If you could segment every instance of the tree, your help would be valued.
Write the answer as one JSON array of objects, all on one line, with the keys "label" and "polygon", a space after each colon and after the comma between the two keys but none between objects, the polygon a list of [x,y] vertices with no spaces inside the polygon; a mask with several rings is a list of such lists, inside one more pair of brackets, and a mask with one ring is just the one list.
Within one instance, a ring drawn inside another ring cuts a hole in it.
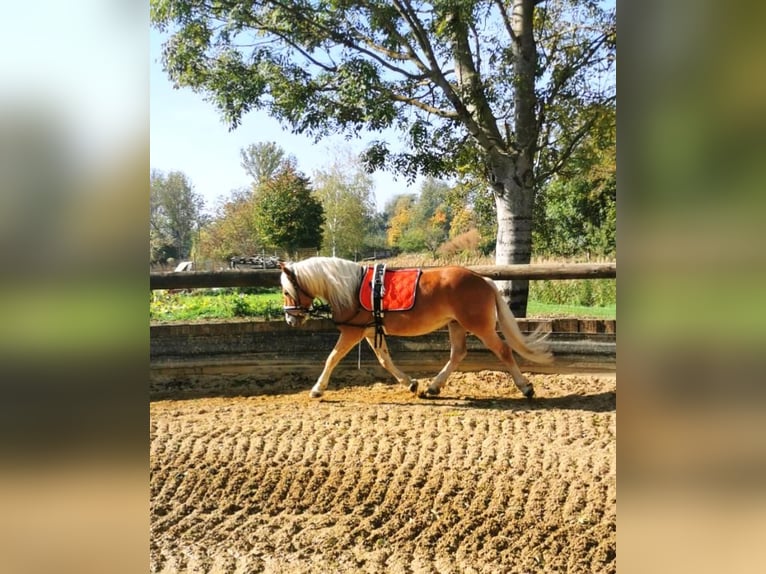
[{"label": "tree", "polygon": [[583,254],[601,256],[614,256],[616,248],[616,110],[613,106],[600,106],[588,113],[594,118],[591,129],[579,147],[573,154],[566,168],[561,170],[540,191],[535,211],[535,239],[538,251],[547,255],[560,255],[569,256]]},{"label": "tree", "polygon": [[246,148],[240,149],[241,165],[249,175],[253,178],[255,187],[274,176],[277,171],[282,167],[289,158],[286,158],[284,150],[275,142],[262,142],[251,144]]},{"label": "tree", "polygon": [[323,228],[323,244],[332,256],[354,257],[363,246],[364,239],[374,213],[374,206],[372,198],[373,180],[364,170],[358,159],[348,154],[336,158],[326,170],[319,170],[313,175],[315,194],[320,201],[324,210],[325,220]]},{"label": "tree", "polygon": [[450,189],[450,185],[443,181],[438,180],[432,177],[427,177],[421,185],[415,209],[416,213],[411,226],[421,228],[424,246],[434,256],[438,248],[448,237],[452,218],[451,209],[447,203],[447,199]]},{"label": "tree", "polygon": [[452,224],[450,228],[450,238],[475,228],[479,235],[479,250],[485,254],[491,254],[495,249],[497,233],[497,221],[495,211],[495,202],[492,190],[483,178],[475,176],[464,171],[459,177],[456,185],[451,188],[447,200],[453,212]]},{"label": "tree", "polygon": [[201,224],[201,214],[204,204],[203,198],[195,193],[191,184],[181,171],[172,171],[166,175],[161,171],[154,169],[150,175],[150,260],[163,262],[172,257],[182,259],[190,256],[195,234],[199,229]]},{"label": "tree", "polygon": [[364,253],[376,256],[384,252],[389,252],[387,238],[387,232],[388,220],[384,212],[374,212],[367,223],[367,230],[364,245]]},{"label": "tree", "polygon": [[[242,4],[224,2],[200,3],[195,0],[151,0],[151,20],[162,30],[175,29],[164,48],[163,63],[173,82],[205,93],[234,128],[249,109],[264,109],[296,131],[319,137],[340,132],[354,137],[364,130],[398,129],[408,137],[409,151],[393,154],[385,142],[373,142],[364,155],[369,169],[390,168],[414,178],[417,173],[436,176],[456,172],[467,160],[492,188],[497,218],[496,263],[527,263],[530,259],[535,189],[564,165],[589,129],[589,118],[577,115],[580,124],[558,131],[557,123],[571,118],[572,96],[585,103],[614,99],[614,53],[616,49],[615,7],[606,9],[593,0],[451,0],[430,3],[407,0],[323,1],[281,0]],[[528,281],[499,283],[516,316],[525,316]]]},{"label": "tree", "polygon": [[233,191],[229,199],[219,205],[213,218],[200,232],[199,251],[202,257],[225,261],[236,255],[254,255],[261,249],[262,243],[253,222],[254,206],[255,202],[252,190],[247,188]]},{"label": "tree", "polygon": [[254,225],[260,236],[267,245],[277,247],[286,251],[293,257],[299,248],[313,247],[318,249],[321,245],[324,217],[322,205],[312,192],[308,178],[298,172],[292,162],[289,162],[270,179],[262,183],[256,191],[253,218]]},{"label": "tree", "polygon": [[438,248],[449,236],[452,208],[446,203],[450,188],[449,184],[431,177],[424,179],[418,194],[405,194],[396,196],[389,201],[384,211],[389,223],[387,236],[389,245],[406,252],[429,251],[434,256]]},{"label": "tree", "polygon": [[413,214],[413,208],[416,198],[415,194],[401,194],[394,197],[389,201],[385,211],[389,214],[388,222],[387,241],[389,246],[394,247],[402,247],[401,240],[410,224]]},{"label": "tree", "polygon": [[413,252],[427,250],[434,256],[438,248],[448,237],[451,220],[451,208],[447,205],[446,200],[450,187],[447,183],[428,177],[422,182],[418,195],[401,197],[409,198],[396,203],[396,210],[392,218],[389,237],[392,244],[404,251]]}]

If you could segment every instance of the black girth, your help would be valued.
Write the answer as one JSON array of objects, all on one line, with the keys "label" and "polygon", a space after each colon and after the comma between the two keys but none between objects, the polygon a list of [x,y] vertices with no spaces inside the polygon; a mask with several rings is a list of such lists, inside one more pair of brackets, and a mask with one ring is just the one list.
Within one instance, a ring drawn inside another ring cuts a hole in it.
[{"label": "black girth", "polygon": [[378,348],[383,340],[384,334],[382,300],[385,293],[384,280],[386,263],[379,263],[375,265],[373,273],[372,298],[373,317],[375,329],[375,337],[374,339],[375,347]]}]

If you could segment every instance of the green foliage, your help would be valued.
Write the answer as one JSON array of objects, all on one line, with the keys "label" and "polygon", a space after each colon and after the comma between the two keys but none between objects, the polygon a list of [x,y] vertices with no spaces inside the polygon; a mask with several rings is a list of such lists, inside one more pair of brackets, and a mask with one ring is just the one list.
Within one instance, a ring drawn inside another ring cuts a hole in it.
[{"label": "green foliage", "polygon": [[[396,154],[382,141],[372,142],[364,159],[370,170],[387,167],[413,178],[418,173],[438,177],[454,172],[463,160],[465,146],[477,144],[487,153],[499,145],[508,152],[517,135],[497,130],[513,105],[520,79],[518,62],[514,61],[515,37],[509,33],[510,6],[497,2],[437,2],[394,6],[386,2],[309,3],[298,0],[250,3],[200,3],[195,0],[150,0],[151,23],[162,31],[172,30],[161,59],[172,81],[205,94],[234,128],[249,110],[263,109],[298,132],[321,136],[340,133],[355,137],[363,130],[374,132],[396,127],[406,138],[407,150]],[[540,119],[542,126],[571,119],[572,94],[581,94],[588,101],[601,99],[614,86],[599,80],[613,72],[616,37],[613,11],[601,8],[598,3],[575,0],[552,0],[535,7],[531,41],[541,45],[536,78],[525,79],[538,84]],[[580,125],[569,121],[568,129],[560,133],[579,133]],[[442,71],[454,70],[457,62],[462,66],[457,78]],[[538,148],[551,147],[546,140]],[[556,130],[542,129],[546,136]]]},{"label": "green foliage", "polygon": [[[156,292],[152,294],[150,301],[150,320],[158,322],[188,321],[250,317],[255,319],[276,320],[283,318],[283,299],[279,289],[271,288],[250,288],[246,289],[226,288],[219,289],[196,290],[191,293],[178,293]],[[594,283],[590,288],[579,288],[583,291],[590,289],[593,294],[588,297],[595,302],[589,306],[582,303],[585,298],[574,285],[560,286],[547,285],[541,288],[541,283],[553,282],[530,281],[530,301],[528,309],[529,315],[543,316],[552,315],[583,316],[613,318],[616,312],[616,304],[613,299],[614,280],[584,280]],[[612,287],[598,284],[599,282],[612,282]],[[600,296],[604,304],[597,303]]]},{"label": "green foliage", "polygon": [[219,290],[201,290],[191,293],[179,293],[157,292],[153,294],[150,303],[150,321],[183,321],[213,319],[228,319],[240,317],[257,317],[267,319],[276,319],[283,315],[283,297],[278,289],[261,290],[259,294],[243,293],[236,289],[223,289]]},{"label": "green foliage", "polygon": [[449,184],[428,177],[422,184],[418,195],[401,195],[392,199],[386,211],[390,214],[388,233],[388,244],[405,252],[414,252],[428,250],[433,256],[442,243],[448,239],[452,220],[452,209],[447,200],[450,190]]},{"label": "green foliage", "polygon": [[253,254],[258,253],[263,245],[253,221],[253,216],[255,199],[251,190],[246,189],[233,192],[230,198],[221,204],[212,220],[201,230],[198,251],[201,258],[219,261],[225,261],[234,255]]},{"label": "green foliage", "polygon": [[297,171],[292,164],[288,164],[271,179],[261,184],[258,188],[253,213],[253,223],[266,244],[280,248],[292,254],[300,248],[321,246],[322,236],[322,227],[325,218],[321,203],[312,193],[308,179]]},{"label": "green foliage", "polygon": [[426,243],[425,232],[422,228],[414,226],[409,226],[402,234],[398,240],[393,246],[406,253],[414,253],[426,250]]},{"label": "green foliage", "polygon": [[387,249],[387,232],[388,222],[385,213],[374,213],[367,222],[365,238],[363,249],[364,253],[378,253]]},{"label": "green foliage", "polygon": [[370,176],[365,172],[358,159],[349,153],[336,157],[326,169],[318,170],[314,175],[315,194],[321,202],[325,216],[323,228],[323,236],[324,254],[349,258],[353,258],[365,250],[368,232],[371,226],[374,212],[374,204],[372,192],[374,184]]},{"label": "green foliage", "polygon": [[243,168],[253,179],[256,186],[272,178],[285,163],[287,161],[284,150],[275,142],[258,142],[260,143],[251,144],[246,148],[240,149],[240,163]]},{"label": "green foliage", "polygon": [[548,186],[545,197],[545,203],[541,208],[542,213],[535,234],[536,251],[539,255],[552,256],[572,256],[586,253],[601,257],[614,255],[616,251],[616,211],[614,194],[593,195],[587,182],[579,180],[565,182],[557,181]]},{"label": "green foliage", "polygon": [[202,222],[201,212],[204,204],[203,199],[194,190],[186,175],[179,171],[172,171],[167,174],[155,169],[150,174],[150,226],[149,233],[151,262],[164,262],[171,257],[181,259],[190,255],[197,230]]},{"label": "green foliage", "polygon": [[542,280],[530,281],[530,289],[529,296],[531,300],[547,304],[583,306],[588,307],[604,307],[616,305],[616,279],[582,279],[580,280]]},{"label": "green foliage", "polygon": [[572,153],[567,167],[545,185],[536,198],[534,231],[533,235],[536,254],[546,256],[569,256],[586,253],[599,257],[613,257],[616,253],[616,111],[614,106],[591,106],[591,131],[584,136],[578,150]]}]

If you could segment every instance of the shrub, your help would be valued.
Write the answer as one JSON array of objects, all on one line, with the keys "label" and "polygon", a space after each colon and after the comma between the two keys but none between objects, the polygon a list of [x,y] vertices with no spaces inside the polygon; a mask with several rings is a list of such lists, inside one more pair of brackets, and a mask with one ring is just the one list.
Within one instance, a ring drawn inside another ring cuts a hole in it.
[{"label": "shrub", "polygon": [[594,306],[604,306],[616,304],[616,281],[612,279],[581,279],[577,280],[544,280],[530,281],[529,299],[543,303],[565,305]]},{"label": "shrub", "polygon": [[478,250],[481,239],[478,230],[474,228],[466,232],[461,234],[442,244],[437,251],[438,255],[442,257],[449,257],[462,254],[471,253],[475,254]]},{"label": "shrub", "polygon": [[253,314],[249,303],[243,296],[239,296],[232,301],[232,312],[233,316],[237,317],[241,317],[250,316]]}]

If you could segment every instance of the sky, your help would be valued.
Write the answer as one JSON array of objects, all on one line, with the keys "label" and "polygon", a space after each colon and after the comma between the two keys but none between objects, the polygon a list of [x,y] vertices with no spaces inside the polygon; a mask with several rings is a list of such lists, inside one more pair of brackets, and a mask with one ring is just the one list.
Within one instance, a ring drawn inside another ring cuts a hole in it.
[{"label": "sky", "polygon": [[[316,143],[309,137],[293,134],[263,111],[252,111],[247,114],[238,128],[230,132],[214,106],[188,88],[174,89],[160,62],[161,47],[166,37],[153,28],[150,32],[150,163],[152,168],[167,172],[175,170],[183,172],[191,183],[195,191],[203,197],[207,211],[212,213],[221,198],[227,198],[231,191],[249,185],[250,179],[240,164],[240,150],[253,143],[273,141],[280,145],[287,154],[295,155],[300,170],[310,177],[314,171],[328,167],[335,154],[334,149],[340,145],[349,147],[353,152],[360,153],[364,148],[364,141],[356,140],[346,141],[341,137],[326,138]],[[377,208],[380,212],[388,199],[398,194],[419,191],[419,181],[410,188],[403,177],[394,178],[392,174],[379,172],[373,175]],[[381,135],[376,134],[368,139],[379,139]]]}]

